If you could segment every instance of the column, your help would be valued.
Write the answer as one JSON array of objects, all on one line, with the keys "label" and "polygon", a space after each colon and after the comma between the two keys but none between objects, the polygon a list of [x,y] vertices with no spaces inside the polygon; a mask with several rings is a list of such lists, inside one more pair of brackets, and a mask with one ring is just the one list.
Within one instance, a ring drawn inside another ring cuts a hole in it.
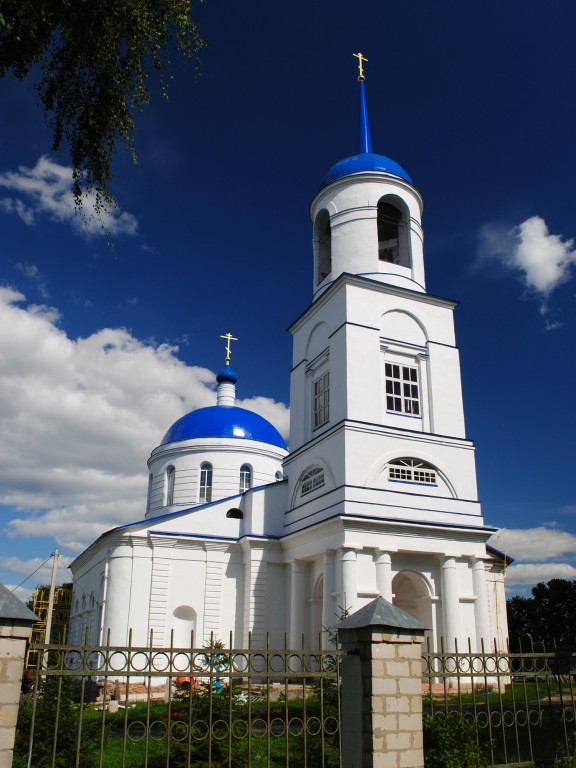
[{"label": "column", "polygon": [[357,602],[357,552],[353,549],[344,549],[342,555],[341,561],[342,569],[342,607],[346,609],[350,615],[356,610]]},{"label": "column", "polygon": [[[127,645],[130,623],[130,600],[132,576],[132,548],[128,545],[119,545],[111,550],[109,556],[107,599],[105,611],[103,638],[106,643],[108,628],[110,632],[110,644],[115,645]],[[141,641],[148,642],[143,637]],[[84,641],[84,633],[81,640]]]},{"label": "column", "polygon": [[446,557],[443,562],[442,567],[442,595],[443,617],[443,628],[444,646],[445,650],[455,650],[455,640],[459,635],[459,612],[460,614],[457,566],[455,557]]},{"label": "column", "polygon": [[304,609],[306,605],[306,565],[303,561],[293,560],[291,563],[291,584],[290,607],[290,648],[299,650],[302,646],[302,636],[304,632]]},{"label": "column", "polygon": [[333,594],[335,590],[335,550],[327,550],[324,555],[324,570],[323,593],[322,616],[322,622],[324,645],[326,647],[330,647],[330,643],[327,634],[327,629],[333,626],[337,620]]},{"label": "column", "polygon": [[376,551],[374,559],[376,570],[376,586],[379,595],[389,602],[392,602],[393,597],[392,592],[392,581],[391,558],[389,553],[381,551]]},{"label": "column", "polygon": [[476,600],[474,605],[475,613],[476,643],[476,650],[481,652],[483,640],[485,651],[491,651],[491,646],[490,619],[486,578],[485,565],[483,560],[478,558],[472,558],[472,566],[473,588]]}]

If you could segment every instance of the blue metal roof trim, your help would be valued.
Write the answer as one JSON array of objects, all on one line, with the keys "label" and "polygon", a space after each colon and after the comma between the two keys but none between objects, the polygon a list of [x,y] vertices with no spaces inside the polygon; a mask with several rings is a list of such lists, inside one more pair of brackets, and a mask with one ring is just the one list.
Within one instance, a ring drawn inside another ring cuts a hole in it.
[{"label": "blue metal roof trim", "polygon": [[390,174],[401,178],[412,185],[412,180],[405,170],[397,163],[393,160],[381,155],[369,152],[365,152],[344,159],[334,165],[328,172],[324,178],[321,187],[322,188],[334,181],[345,176],[364,171],[378,171]]},{"label": "blue metal roof trim", "polygon": [[235,406],[211,406],[193,411],[187,414],[174,423],[167,432],[162,440],[161,445],[198,438],[228,438],[252,440],[276,446],[284,450],[288,449],[286,443],[274,426],[260,415],[246,409]]}]

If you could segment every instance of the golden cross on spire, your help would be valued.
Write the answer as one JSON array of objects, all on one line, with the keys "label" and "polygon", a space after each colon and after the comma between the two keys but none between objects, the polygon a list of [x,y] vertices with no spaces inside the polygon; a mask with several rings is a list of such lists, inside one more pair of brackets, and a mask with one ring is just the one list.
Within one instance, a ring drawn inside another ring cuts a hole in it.
[{"label": "golden cross on spire", "polygon": [[358,59],[358,64],[359,74],[358,81],[360,82],[365,80],[363,68],[363,63],[368,61],[361,52],[352,55]]},{"label": "golden cross on spire", "polygon": [[229,365],[231,357],[231,353],[230,342],[233,341],[237,341],[238,339],[234,337],[229,331],[227,334],[219,336],[227,341],[226,350],[226,354],[225,365]]}]

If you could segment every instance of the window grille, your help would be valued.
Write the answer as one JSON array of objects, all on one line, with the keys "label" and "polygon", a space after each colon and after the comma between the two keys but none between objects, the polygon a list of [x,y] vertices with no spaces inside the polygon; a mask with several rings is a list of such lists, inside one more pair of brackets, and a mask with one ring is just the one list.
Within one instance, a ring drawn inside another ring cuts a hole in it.
[{"label": "window grille", "polygon": [[200,478],[199,501],[201,503],[209,503],[212,499],[212,477],[213,471],[211,463],[204,463],[201,465]]},{"label": "window grille", "polygon": [[402,365],[391,363],[385,363],[386,387],[386,407],[388,411],[418,416],[420,412],[418,376],[418,371],[416,367]]},{"label": "window grille", "polygon": [[314,428],[318,428],[329,421],[329,371],[314,381]]},{"label": "window grille", "polygon": [[243,465],[240,469],[240,481],[239,486],[240,494],[250,489],[252,484],[252,471],[249,465]]}]

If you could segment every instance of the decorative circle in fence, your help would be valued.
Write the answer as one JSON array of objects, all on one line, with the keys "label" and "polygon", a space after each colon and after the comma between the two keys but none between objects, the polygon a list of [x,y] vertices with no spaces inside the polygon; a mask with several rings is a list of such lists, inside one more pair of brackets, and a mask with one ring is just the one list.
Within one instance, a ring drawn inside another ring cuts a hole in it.
[{"label": "decorative circle in fence", "polygon": [[339,722],[337,718],[333,716],[327,716],[324,721],[324,731],[329,735],[334,735],[338,732],[339,728]]},{"label": "decorative circle in fence", "polygon": [[156,741],[161,741],[165,739],[168,733],[168,726],[166,722],[160,721],[152,721],[149,726],[149,736],[151,740]]},{"label": "decorative circle in fence", "polygon": [[177,720],[170,723],[170,735],[172,740],[177,741],[185,741],[188,736],[188,724],[181,720]]},{"label": "decorative circle in fence", "polygon": [[270,724],[270,730],[271,734],[277,737],[280,737],[284,735],[286,729],[285,725],[285,721],[281,718],[274,718]]},{"label": "decorative circle in fence", "polygon": [[285,671],[285,663],[284,656],[280,654],[273,654],[269,659],[269,666],[271,671],[279,673]]},{"label": "decorative circle in fence", "polygon": [[190,669],[191,665],[191,657],[189,653],[181,652],[177,652],[172,654],[172,671],[177,672],[186,672]]},{"label": "decorative circle in fence", "polygon": [[309,735],[316,736],[321,732],[322,728],[322,724],[319,718],[315,717],[309,717],[306,722],[306,730]]},{"label": "decorative circle in fence", "polygon": [[289,734],[294,736],[298,736],[302,734],[304,730],[304,724],[302,718],[291,718],[288,723],[288,730]]},{"label": "decorative circle in fence", "polygon": [[573,708],[571,707],[564,707],[562,713],[562,721],[569,722],[573,722],[575,718],[575,712]]},{"label": "decorative circle in fence", "polygon": [[146,725],[141,721],[132,721],[128,726],[126,732],[127,737],[131,742],[136,743],[140,741],[145,738],[147,731]]},{"label": "decorative circle in fence", "polygon": [[248,722],[244,720],[234,720],[231,727],[232,735],[236,738],[241,739],[245,738],[248,734],[249,729]]},{"label": "decorative circle in fence", "polygon": [[288,671],[292,672],[297,673],[301,672],[303,668],[302,659],[301,655],[295,654],[290,654],[287,658],[287,667]]},{"label": "decorative circle in fence", "polygon": [[257,718],[252,721],[251,726],[251,732],[253,736],[259,738],[263,738],[266,734],[268,729],[267,724],[265,720],[261,718]]},{"label": "decorative circle in fence", "polygon": [[197,720],[192,725],[191,730],[191,734],[193,738],[197,741],[201,741],[207,738],[210,730],[208,725],[205,721]]},{"label": "decorative circle in fence", "polygon": [[216,739],[221,740],[227,737],[229,733],[229,728],[228,723],[221,719],[213,722],[211,730],[211,735]]}]

